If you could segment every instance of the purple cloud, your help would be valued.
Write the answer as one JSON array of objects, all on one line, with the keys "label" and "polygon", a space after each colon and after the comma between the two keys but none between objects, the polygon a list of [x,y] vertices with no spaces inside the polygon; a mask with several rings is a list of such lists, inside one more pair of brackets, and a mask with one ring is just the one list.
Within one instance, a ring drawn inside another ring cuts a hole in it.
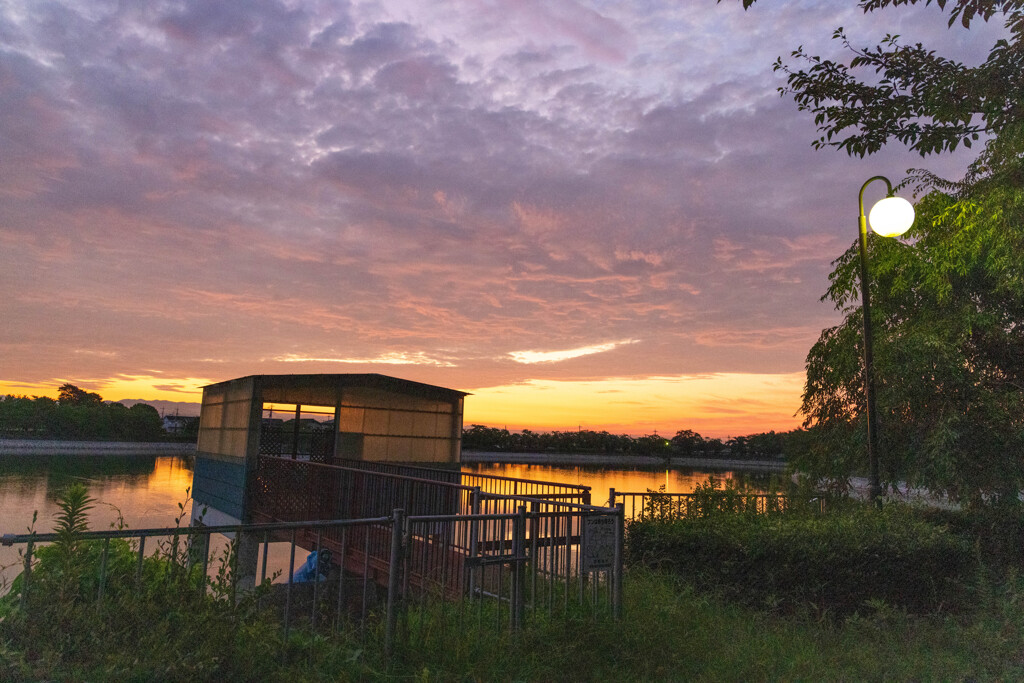
[{"label": "purple cloud", "polygon": [[[469,1],[448,3],[303,1],[122,3],[22,1],[0,10],[0,287],[0,351],[7,380],[28,382],[75,376],[149,375],[155,366],[167,377],[226,377],[265,371],[292,372],[299,357],[304,370],[374,367],[374,359],[410,359],[411,377],[467,388],[545,378],[641,377],[677,373],[799,371],[809,344],[837,314],[819,301],[831,260],[854,238],[850,207],[861,179],[882,172],[895,179],[915,164],[955,177],[970,158],[963,154],[923,161],[895,147],[865,161],[810,149],[814,124],[774,91],[781,82],[770,63],[800,43],[829,52],[831,29],[844,24],[860,43],[878,40],[893,16],[899,30],[978,60],[997,30],[951,31],[932,8],[912,8],[874,17],[822,0],[758,4],[747,14],[736,4]],[[611,340],[640,340],[550,363],[522,364],[509,359],[517,351],[603,348]]]}]

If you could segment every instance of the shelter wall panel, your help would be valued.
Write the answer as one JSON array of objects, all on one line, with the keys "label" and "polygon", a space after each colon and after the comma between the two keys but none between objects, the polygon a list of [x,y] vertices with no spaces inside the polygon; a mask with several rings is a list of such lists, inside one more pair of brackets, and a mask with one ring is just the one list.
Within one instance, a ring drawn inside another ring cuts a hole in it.
[{"label": "shelter wall panel", "polygon": [[449,412],[438,415],[437,430],[435,433],[436,436],[447,439],[451,439],[453,424],[453,415]]},{"label": "shelter wall panel", "polygon": [[432,460],[438,462],[446,462],[452,460],[452,449],[451,442],[446,439],[441,439],[433,441],[433,449]]},{"label": "shelter wall panel", "polygon": [[407,410],[420,411],[436,412],[437,408],[437,402],[432,400],[413,396],[402,396],[400,403],[396,407]]},{"label": "shelter wall panel", "polygon": [[223,426],[227,428],[247,428],[250,414],[251,401],[238,401],[225,404],[225,412]]},{"label": "shelter wall panel", "polygon": [[223,424],[224,404],[216,403],[218,404],[209,404],[203,406],[201,416],[201,429],[219,429]]},{"label": "shelter wall panel", "polygon": [[402,411],[394,410],[390,412],[389,426],[388,433],[399,436],[406,436],[414,434],[414,413]]},{"label": "shelter wall panel", "polygon": [[405,449],[401,460],[408,462],[426,462],[434,460],[434,439],[402,439],[403,445]]},{"label": "shelter wall panel", "polygon": [[438,415],[429,413],[412,413],[413,421],[413,427],[411,435],[421,437],[429,437],[437,435],[437,429]]},{"label": "shelter wall panel", "polygon": [[203,429],[199,432],[197,450],[214,453],[219,452],[220,442],[220,430],[208,429]]},{"label": "shelter wall panel", "polygon": [[412,439],[397,437],[393,437],[388,440],[388,455],[387,459],[393,461],[409,461],[413,456]]},{"label": "shelter wall panel", "polygon": [[247,401],[251,400],[253,393],[253,381],[249,379],[241,382],[231,382],[227,388],[225,399],[227,401]]},{"label": "shelter wall panel", "polygon": [[221,431],[220,453],[237,457],[241,459],[245,459],[246,453],[248,429],[225,429]]},{"label": "shelter wall panel", "polygon": [[421,411],[436,411],[438,402],[434,400],[368,388],[345,389],[342,402],[343,406]]},{"label": "shelter wall panel", "polygon": [[349,407],[341,407],[339,414],[338,428],[339,432],[362,432],[364,429],[364,422],[365,410],[361,408]]},{"label": "shelter wall panel", "polygon": [[387,410],[366,409],[364,419],[363,431],[368,434],[382,435],[389,433],[389,414]]},{"label": "shelter wall panel", "polygon": [[385,437],[365,435],[363,443],[363,460],[387,460],[387,440]]},{"label": "shelter wall panel", "polygon": [[390,407],[389,395],[381,391],[365,388],[350,388],[345,390],[343,396],[342,405],[347,406],[351,406],[373,408],[385,408]]},{"label": "shelter wall panel", "polygon": [[220,403],[225,400],[226,392],[226,387],[222,386],[210,386],[204,388],[203,397],[203,404],[209,404]]}]

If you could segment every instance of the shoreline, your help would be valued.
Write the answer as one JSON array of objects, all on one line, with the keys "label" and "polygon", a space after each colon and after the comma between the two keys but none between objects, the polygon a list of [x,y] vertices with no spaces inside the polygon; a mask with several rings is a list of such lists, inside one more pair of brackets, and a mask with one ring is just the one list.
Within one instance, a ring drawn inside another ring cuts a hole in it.
[{"label": "shoreline", "polygon": [[609,465],[629,467],[673,467],[703,469],[757,471],[783,473],[786,469],[786,462],[768,461],[683,457],[664,458],[653,456],[632,456],[608,454],[512,453],[508,452],[462,451],[461,464],[535,464],[565,466],[594,466]]},{"label": "shoreline", "polygon": [[196,444],[185,442],[122,442],[100,441],[48,440],[18,439],[0,439],[0,457],[11,456],[61,456],[70,455],[93,456],[117,456],[192,455],[196,454]]},{"label": "shoreline", "polygon": [[[775,461],[681,457],[663,458],[655,456],[632,456],[613,454],[517,453],[467,450],[461,453],[461,464],[531,464],[561,466],[605,466],[655,468],[661,467],[772,472],[784,473],[787,463]],[[77,455],[84,456],[136,455],[141,456],[168,455],[195,455],[197,444],[177,442],[132,442],[8,439],[0,439],[0,457]]]}]

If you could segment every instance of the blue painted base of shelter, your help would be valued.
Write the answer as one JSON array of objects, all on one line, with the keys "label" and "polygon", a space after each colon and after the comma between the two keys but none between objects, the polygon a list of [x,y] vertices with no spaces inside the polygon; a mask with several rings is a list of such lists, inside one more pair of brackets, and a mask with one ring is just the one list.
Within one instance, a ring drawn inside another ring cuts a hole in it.
[{"label": "blue painted base of shelter", "polygon": [[244,464],[211,458],[200,453],[196,455],[194,472],[192,497],[195,504],[204,505],[240,520],[244,520],[246,483],[246,470]]}]

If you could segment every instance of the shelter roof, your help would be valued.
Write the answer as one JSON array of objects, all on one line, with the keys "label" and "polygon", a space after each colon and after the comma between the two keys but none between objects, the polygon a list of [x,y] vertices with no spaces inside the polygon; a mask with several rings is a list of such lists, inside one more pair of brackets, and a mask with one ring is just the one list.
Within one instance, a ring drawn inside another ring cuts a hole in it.
[{"label": "shelter roof", "polygon": [[[437,400],[452,401],[470,394],[466,392],[375,373],[355,374],[305,374],[251,375],[208,385],[204,388],[227,386],[252,380],[255,386],[264,396],[265,400],[291,400],[302,395],[319,396],[338,393],[347,389],[374,389],[387,392],[411,395]],[[280,394],[282,399],[274,399],[273,394]],[[292,399],[284,399],[284,395],[292,396]]]}]

